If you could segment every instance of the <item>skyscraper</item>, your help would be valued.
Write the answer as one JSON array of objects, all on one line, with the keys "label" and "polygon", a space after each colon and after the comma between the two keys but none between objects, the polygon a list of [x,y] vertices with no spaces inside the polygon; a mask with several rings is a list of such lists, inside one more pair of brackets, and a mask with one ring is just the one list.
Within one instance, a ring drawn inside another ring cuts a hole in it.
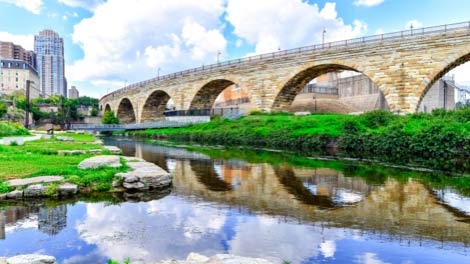
[{"label": "skyscraper", "polygon": [[64,43],[62,38],[55,32],[51,30],[44,30],[38,33],[40,35],[35,35],[34,44],[34,50],[37,54],[37,63],[40,80],[40,90],[44,97],[48,97],[54,95],[66,96],[67,93],[65,85],[64,60]]}]

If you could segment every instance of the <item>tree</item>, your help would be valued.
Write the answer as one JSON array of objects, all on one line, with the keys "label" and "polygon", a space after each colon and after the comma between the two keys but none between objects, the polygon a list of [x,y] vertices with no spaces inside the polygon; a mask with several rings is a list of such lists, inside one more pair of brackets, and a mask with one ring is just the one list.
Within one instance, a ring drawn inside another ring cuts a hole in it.
[{"label": "tree", "polygon": [[118,119],[114,113],[113,111],[106,111],[103,116],[102,121],[103,124],[119,124],[119,120]]},{"label": "tree", "polygon": [[0,103],[0,120],[7,112],[7,105],[5,101],[1,100]]},{"label": "tree", "polygon": [[92,117],[94,117],[98,116],[98,109],[94,107],[93,106],[93,110],[92,108],[90,115],[91,114]]}]

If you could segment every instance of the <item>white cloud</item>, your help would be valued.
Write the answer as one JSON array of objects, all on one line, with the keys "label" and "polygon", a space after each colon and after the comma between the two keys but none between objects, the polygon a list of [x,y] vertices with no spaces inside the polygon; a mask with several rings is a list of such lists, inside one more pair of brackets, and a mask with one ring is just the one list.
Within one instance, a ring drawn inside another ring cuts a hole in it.
[{"label": "white cloud", "polygon": [[63,15],[62,18],[65,22],[68,18],[66,15]]},{"label": "white cloud", "polygon": [[381,28],[380,28],[376,30],[374,34],[378,35],[383,34],[386,32]]},{"label": "white cloud", "polygon": [[450,75],[454,75],[455,76],[455,80],[458,85],[470,86],[470,62],[468,62],[455,68],[449,72]]},{"label": "white cloud", "polygon": [[15,44],[20,45],[24,48],[28,50],[33,50],[34,46],[34,35],[16,35],[6,32],[0,32],[0,40],[8,42],[12,42]]},{"label": "white cloud", "polygon": [[415,19],[412,20],[408,21],[405,25],[405,29],[410,29],[412,25],[414,29],[423,27],[423,24],[419,21]]},{"label": "white cloud", "polygon": [[378,5],[385,1],[383,0],[356,0],[354,3],[354,5],[359,6],[369,6],[367,7]]},{"label": "white cloud", "polygon": [[6,3],[13,4],[21,8],[23,8],[35,14],[39,14],[40,12],[41,7],[43,3],[43,0],[0,0],[0,2],[4,2]]},{"label": "white cloud", "polygon": [[84,50],[84,58],[75,62],[71,65],[67,65],[67,76],[70,81],[87,81],[96,83],[96,80],[126,80],[130,83],[143,80],[156,75],[155,67],[160,67],[162,74],[215,62],[218,49],[225,55],[226,41],[221,32],[219,18],[224,12],[224,0],[210,0],[194,1],[190,0],[168,1],[141,0],[137,6],[133,1],[123,0],[111,0],[96,7],[93,12],[93,16],[83,20],[74,27],[73,40]]},{"label": "white cloud", "polygon": [[73,7],[79,7],[93,11],[91,10],[93,10],[99,5],[103,3],[105,1],[99,0],[57,0],[60,2],[66,5]]},{"label": "white cloud", "polygon": [[326,41],[332,41],[356,37],[363,34],[366,30],[366,25],[362,22],[358,21],[354,21],[352,25],[346,25],[341,18],[337,17],[336,7],[335,3],[326,3],[322,10],[315,4],[311,4],[298,0],[272,0],[268,6],[263,1],[241,0],[228,0],[226,20],[234,26],[234,33],[245,40],[250,44],[255,45],[255,53],[263,53],[275,51],[279,48],[286,49],[313,44],[321,42],[323,29],[327,28]]}]

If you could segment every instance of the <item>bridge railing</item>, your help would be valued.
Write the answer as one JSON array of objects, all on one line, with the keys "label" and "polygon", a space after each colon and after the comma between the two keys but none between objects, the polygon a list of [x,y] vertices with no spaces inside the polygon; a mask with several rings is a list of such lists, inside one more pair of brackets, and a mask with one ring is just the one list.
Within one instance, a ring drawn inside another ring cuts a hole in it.
[{"label": "bridge railing", "polygon": [[185,70],[157,77],[130,85],[123,88],[107,94],[102,97],[102,100],[109,96],[115,96],[133,89],[161,80],[172,79],[186,74],[221,68],[233,65],[275,58],[299,53],[309,51],[332,49],[348,47],[353,47],[359,45],[371,44],[379,42],[398,40],[436,34],[443,34],[461,31],[467,31],[470,35],[470,20],[469,22],[465,22],[422,28],[412,29],[389,33],[367,36],[356,38],[319,44],[269,53],[251,56],[222,62]]},{"label": "bridge railing", "polygon": [[71,130],[85,130],[106,131],[129,130],[149,129],[158,128],[172,128],[188,126],[188,125],[205,122],[204,120],[194,119],[195,120],[173,121],[165,120],[159,121],[149,122],[137,124],[72,124],[70,127]]},{"label": "bridge railing", "polygon": [[168,117],[181,116],[211,116],[218,115],[222,116],[231,115],[236,115],[240,114],[240,112],[239,108],[214,108],[212,109],[198,109],[182,110],[166,111],[165,110],[164,115]]}]

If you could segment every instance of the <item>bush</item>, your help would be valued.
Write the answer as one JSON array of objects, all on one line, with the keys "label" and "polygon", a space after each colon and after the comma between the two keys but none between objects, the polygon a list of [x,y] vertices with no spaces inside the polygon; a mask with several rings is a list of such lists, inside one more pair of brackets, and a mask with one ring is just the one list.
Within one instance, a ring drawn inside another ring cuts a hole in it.
[{"label": "bush", "polygon": [[381,126],[387,126],[389,123],[395,116],[394,114],[385,110],[374,110],[376,111],[371,111],[360,115],[362,122],[366,127],[371,128],[377,128]]},{"label": "bush", "polygon": [[119,124],[119,120],[118,119],[114,113],[113,111],[105,111],[105,112],[102,119],[102,123],[105,124]]},{"label": "bush", "polygon": [[29,135],[30,134],[27,129],[24,128],[24,126],[18,123],[14,123],[0,122],[0,137],[13,136]]}]

